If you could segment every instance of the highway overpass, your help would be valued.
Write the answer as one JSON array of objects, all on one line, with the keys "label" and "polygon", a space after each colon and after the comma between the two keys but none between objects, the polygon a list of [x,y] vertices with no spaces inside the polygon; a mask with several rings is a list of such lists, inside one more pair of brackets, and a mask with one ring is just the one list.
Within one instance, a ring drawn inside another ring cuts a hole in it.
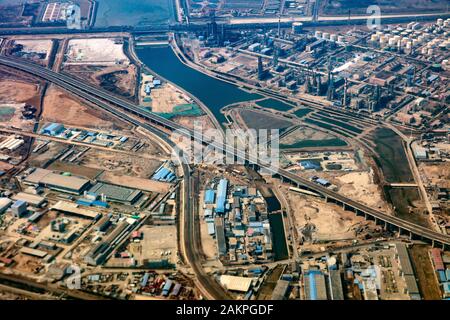
[{"label": "highway overpass", "polygon": [[[123,118],[130,118],[129,113],[133,114],[162,127],[168,129],[183,132],[186,136],[193,137],[194,135],[193,131],[185,128],[176,123],[155,114],[150,113],[139,107],[114,95],[107,91],[85,83],[84,81],[62,73],[57,73],[28,61],[7,57],[0,57],[0,64],[14,68],[34,75],[60,86],[73,93],[112,112],[117,116]],[[450,245],[450,236],[435,232],[427,228],[382,212],[350,199],[316,183],[300,177],[292,173],[280,168],[273,168],[266,163],[262,163],[256,159],[241,152],[237,152],[234,157],[256,167],[266,169],[274,175],[280,177],[283,181],[291,183],[298,187],[302,187],[320,194],[326,199],[341,205],[346,209],[351,210],[358,214],[370,217],[380,222],[384,222],[386,226],[392,226],[398,228],[400,232],[408,232],[412,236],[418,236],[424,239],[430,240],[433,244],[440,244],[445,247]],[[228,154],[223,145],[214,142],[208,144],[218,151]],[[120,107],[124,112],[104,105],[105,101]]]}]

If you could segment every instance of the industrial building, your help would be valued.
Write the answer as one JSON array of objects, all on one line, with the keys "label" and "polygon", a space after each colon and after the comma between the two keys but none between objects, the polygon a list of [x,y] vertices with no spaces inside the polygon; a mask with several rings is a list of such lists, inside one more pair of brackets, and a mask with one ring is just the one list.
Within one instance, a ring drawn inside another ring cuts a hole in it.
[{"label": "industrial building", "polygon": [[2,214],[9,208],[12,203],[12,201],[8,198],[0,198],[0,214]]},{"label": "industrial building", "polygon": [[111,224],[111,214],[107,214],[100,219],[95,226],[94,229],[96,231],[104,232]]},{"label": "industrial building", "polygon": [[64,201],[59,201],[50,209],[54,210],[59,211],[64,213],[73,215],[86,219],[97,220],[100,216],[101,218],[101,213],[94,211],[82,208],[81,208],[76,204]]},{"label": "industrial building", "polygon": [[406,245],[403,243],[395,243],[396,253],[396,258],[398,262],[399,266],[399,271],[400,275],[404,278],[406,284],[406,288],[407,292],[411,298],[411,299],[416,300],[420,300],[421,298],[414,272]]},{"label": "industrial building", "polygon": [[89,193],[98,197],[104,197],[108,201],[114,202],[131,205],[135,203],[142,195],[142,191],[125,187],[103,183],[96,183],[89,191]]},{"label": "industrial building", "polygon": [[30,174],[24,179],[24,182],[29,185],[46,187],[50,189],[66,193],[75,194],[79,195],[80,194],[89,187],[90,183],[88,179],[73,176],[65,174],[65,175],[56,174],[49,170],[37,168]]},{"label": "industrial building", "polygon": [[41,250],[29,248],[28,247],[24,247],[20,249],[20,253],[28,255],[42,259],[47,256],[47,252]]},{"label": "industrial building", "polygon": [[344,295],[342,283],[341,275],[340,271],[336,270],[330,270],[329,273],[329,279],[328,277],[330,290],[331,299],[334,300],[344,300]]},{"label": "industrial building", "polygon": [[225,213],[225,205],[227,197],[227,195],[228,181],[225,179],[221,179],[217,190],[216,209],[216,213],[221,214]]},{"label": "industrial building", "polygon": [[220,281],[221,285],[225,287],[227,290],[241,292],[246,292],[251,288],[253,280],[253,278],[240,277],[236,276],[226,275],[221,275],[220,277]]},{"label": "industrial building", "polygon": [[206,204],[214,204],[215,198],[215,191],[209,189],[205,191],[204,202]]},{"label": "industrial building", "polygon": [[225,236],[224,219],[221,217],[216,217],[215,220],[215,226],[216,238],[218,249],[219,256],[225,256],[227,253],[227,249]]},{"label": "industrial building", "polygon": [[51,136],[55,136],[63,132],[65,129],[63,125],[58,123],[51,123],[43,128],[41,131],[42,134],[51,135]]},{"label": "industrial building", "polygon": [[126,221],[121,221],[115,228],[107,237],[107,238],[96,245],[84,256],[84,261],[90,265],[95,266],[103,263],[111,252],[115,244],[116,244],[120,241],[130,228],[133,224],[130,224]]},{"label": "industrial building", "polygon": [[46,200],[44,197],[36,195],[23,192],[21,192],[13,196],[13,199],[19,201],[19,200],[25,202],[29,205],[38,208],[42,207]]},{"label": "industrial building", "polygon": [[155,180],[163,182],[172,182],[176,179],[176,175],[169,169],[162,166],[161,167],[157,169],[152,177],[153,180]]},{"label": "industrial building", "polygon": [[317,270],[309,270],[304,273],[304,285],[306,300],[327,300],[327,290],[326,286],[325,277],[321,271]]},{"label": "industrial building", "polygon": [[14,217],[20,218],[24,216],[28,211],[27,210],[27,204],[26,202],[21,200],[17,200],[11,207],[11,211]]}]

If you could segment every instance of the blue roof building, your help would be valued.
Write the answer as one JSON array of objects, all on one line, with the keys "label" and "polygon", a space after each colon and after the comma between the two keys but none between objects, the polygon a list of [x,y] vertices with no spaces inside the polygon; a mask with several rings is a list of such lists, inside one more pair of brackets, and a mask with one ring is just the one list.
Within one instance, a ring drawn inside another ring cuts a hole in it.
[{"label": "blue roof building", "polygon": [[52,123],[43,128],[42,132],[45,134],[52,135],[52,136],[57,135],[65,130],[64,126],[62,124],[56,123]]},{"label": "blue roof building", "polygon": [[225,206],[227,194],[228,182],[226,179],[221,179],[217,190],[216,209],[216,213],[225,213]]},{"label": "blue roof building", "polygon": [[206,204],[213,204],[215,200],[215,191],[213,190],[207,190],[205,191],[204,202]]}]

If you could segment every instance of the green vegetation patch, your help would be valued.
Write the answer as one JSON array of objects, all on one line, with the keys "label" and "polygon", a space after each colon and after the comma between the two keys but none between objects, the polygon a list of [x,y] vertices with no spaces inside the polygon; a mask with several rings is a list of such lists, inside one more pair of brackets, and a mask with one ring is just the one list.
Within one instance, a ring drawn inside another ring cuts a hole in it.
[{"label": "green vegetation patch", "polygon": [[280,148],[283,149],[310,148],[313,147],[327,147],[342,146],[346,146],[347,144],[345,141],[338,138],[332,138],[334,139],[316,140],[301,140],[296,142],[292,144],[280,144]]},{"label": "green vegetation patch", "polygon": [[312,110],[308,108],[302,108],[300,109],[299,109],[293,113],[294,115],[298,117],[302,117],[308,115],[311,111],[312,113]]},{"label": "green vegetation patch", "polygon": [[256,104],[261,107],[266,108],[268,108],[280,111],[288,111],[292,109],[293,107],[293,105],[288,104],[278,100],[272,99],[269,98],[258,102]]},{"label": "green vegetation patch", "polygon": [[178,105],[173,108],[173,112],[169,113],[154,113],[156,114],[167,119],[171,119],[178,116],[190,116],[194,117],[196,116],[200,116],[204,114],[201,108],[196,104],[181,104],[183,105]]}]

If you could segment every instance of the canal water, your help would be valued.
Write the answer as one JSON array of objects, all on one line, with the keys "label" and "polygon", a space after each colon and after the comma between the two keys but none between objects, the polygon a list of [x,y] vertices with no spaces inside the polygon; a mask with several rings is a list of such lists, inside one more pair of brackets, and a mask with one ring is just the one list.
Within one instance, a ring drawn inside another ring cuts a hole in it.
[{"label": "canal water", "polygon": [[136,26],[156,24],[162,25],[171,23],[175,21],[175,13],[174,0],[96,0],[98,4],[95,25],[97,27],[122,26]]},{"label": "canal water", "polygon": [[273,246],[272,247],[274,255],[275,261],[283,260],[288,259],[289,256],[288,251],[285,232],[284,228],[283,217],[282,213],[274,213],[269,215],[269,220],[272,231]]},{"label": "canal water", "polygon": [[262,96],[246,92],[231,84],[216,79],[202,73],[183,64],[178,58],[169,46],[144,46],[136,48],[136,52],[139,58],[142,62],[156,73],[189,92],[205,104],[209,108],[220,123],[225,122],[225,118],[220,111],[220,109],[230,104],[262,98]]}]

